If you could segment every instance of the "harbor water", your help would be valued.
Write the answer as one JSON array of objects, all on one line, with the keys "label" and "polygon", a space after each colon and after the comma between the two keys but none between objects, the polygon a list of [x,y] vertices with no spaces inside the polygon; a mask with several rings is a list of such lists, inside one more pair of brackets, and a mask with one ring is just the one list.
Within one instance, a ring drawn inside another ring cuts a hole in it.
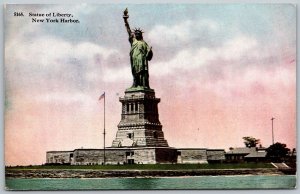
[{"label": "harbor water", "polygon": [[264,175],[260,176],[256,175],[249,175],[247,176],[219,176],[175,177],[149,178],[63,178],[52,178],[32,179],[10,178],[6,178],[6,189],[11,190],[142,190],[165,189],[293,189],[296,185],[296,175],[278,175],[274,176],[270,175]]}]

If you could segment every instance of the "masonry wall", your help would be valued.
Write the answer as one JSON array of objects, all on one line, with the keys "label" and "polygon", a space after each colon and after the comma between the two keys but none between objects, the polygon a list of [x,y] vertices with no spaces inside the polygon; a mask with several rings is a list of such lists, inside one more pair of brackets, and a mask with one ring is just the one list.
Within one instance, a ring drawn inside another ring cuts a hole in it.
[{"label": "masonry wall", "polygon": [[223,162],[225,159],[225,150],[221,149],[208,149],[207,152],[207,158],[208,162]]},{"label": "masonry wall", "polygon": [[[188,163],[192,164],[214,162],[221,162],[225,160],[225,151],[220,149],[220,150],[207,149],[187,148],[182,149],[168,148],[157,148],[128,148],[122,149],[118,148],[114,149],[106,149],[105,154],[106,161],[105,162],[107,164],[120,164],[120,165],[129,163],[142,164],[171,163]],[[55,151],[47,152],[46,162],[49,164],[60,164],[83,165],[100,165],[104,163],[104,155],[103,149],[77,149],[73,151]]]},{"label": "masonry wall", "polygon": [[124,164],[126,161],[126,150],[107,150],[106,153],[106,164]]},{"label": "masonry wall", "polygon": [[73,151],[50,151],[46,153],[46,163],[49,164],[70,164],[72,159],[71,157],[73,153]]},{"label": "masonry wall", "polygon": [[[104,153],[102,149],[79,149],[74,151],[74,162],[71,164],[76,165],[93,165],[97,164],[100,165],[104,163]],[[106,160],[106,164],[124,164],[125,161],[126,163],[126,150],[106,150],[105,155]]]},{"label": "masonry wall", "polygon": [[134,150],[134,156],[133,158],[135,163],[138,164],[155,164],[156,162],[155,151],[154,147],[153,149],[140,149]]},{"label": "masonry wall", "polygon": [[198,163],[207,163],[207,156],[206,149],[200,149],[193,148],[189,149],[177,149],[177,153],[178,155],[177,159],[177,163],[197,164]]},{"label": "masonry wall", "polygon": [[177,161],[177,151],[176,149],[168,148],[156,148],[156,162],[159,163],[176,163]]}]

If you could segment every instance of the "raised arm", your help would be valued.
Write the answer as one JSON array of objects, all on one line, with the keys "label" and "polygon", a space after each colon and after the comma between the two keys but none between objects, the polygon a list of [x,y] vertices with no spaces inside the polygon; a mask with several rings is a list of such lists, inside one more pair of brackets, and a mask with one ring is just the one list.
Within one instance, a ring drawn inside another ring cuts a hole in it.
[{"label": "raised arm", "polygon": [[123,17],[126,29],[129,37],[131,43],[132,36],[132,34],[128,21],[127,20],[129,17],[128,13],[128,9],[127,8],[124,10],[124,14]]}]

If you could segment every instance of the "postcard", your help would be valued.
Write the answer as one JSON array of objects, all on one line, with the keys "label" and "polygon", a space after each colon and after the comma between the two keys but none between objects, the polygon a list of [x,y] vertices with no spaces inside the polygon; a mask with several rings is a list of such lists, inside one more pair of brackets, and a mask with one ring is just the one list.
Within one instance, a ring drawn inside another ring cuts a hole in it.
[{"label": "postcard", "polygon": [[185,189],[295,189],[296,182],[296,6],[291,4],[177,4],[5,4],[5,65],[4,69],[5,89],[5,181],[7,190],[132,190]]}]

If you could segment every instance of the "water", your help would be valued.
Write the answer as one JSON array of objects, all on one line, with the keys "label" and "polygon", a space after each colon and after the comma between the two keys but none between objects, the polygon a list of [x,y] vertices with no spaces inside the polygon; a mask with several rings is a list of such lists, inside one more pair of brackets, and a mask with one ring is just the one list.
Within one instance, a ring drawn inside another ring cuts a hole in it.
[{"label": "water", "polygon": [[290,189],[295,188],[296,182],[296,176],[260,176],[252,175],[250,176],[210,176],[188,177],[145,178],[100,178],[78,179],[73,178],[65,179],[51,179],[47,178],[43,179],[6,179],[6,185],[7,189],[16,190],[94,190],[98,189],[103,190],[113,189],[124,190],[136,190],[167,189]]}]

